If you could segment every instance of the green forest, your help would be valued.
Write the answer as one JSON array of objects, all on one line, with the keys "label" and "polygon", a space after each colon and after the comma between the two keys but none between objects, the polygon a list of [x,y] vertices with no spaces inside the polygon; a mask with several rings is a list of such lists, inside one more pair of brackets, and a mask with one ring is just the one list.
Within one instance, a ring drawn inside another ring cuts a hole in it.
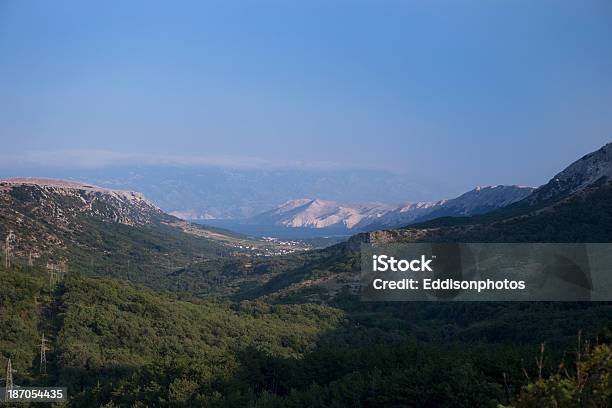
[{"label": "green forest", "polygon": [[[347,292],[339,297],[335,307],[311,304],[282,304],[259,301],[204,300],[185,293],[159,292],[121,280],[83,276],[77,272],[70,273],[58,284],[51,286],[46,270],[16,267],[1,271],[0,355],[3,368],[9,356],[16,371],[14,378],[17,385],[68,385],[71,406],[278,407],[387,407],[391,406],[518,407],[555,406],[603,407],[609,402],[612,326],[605,320],[612,315],[609,304],[535,304],[363,303]],[[48,371],[41,375],[38,356],[42,332],[49,340]]]}]

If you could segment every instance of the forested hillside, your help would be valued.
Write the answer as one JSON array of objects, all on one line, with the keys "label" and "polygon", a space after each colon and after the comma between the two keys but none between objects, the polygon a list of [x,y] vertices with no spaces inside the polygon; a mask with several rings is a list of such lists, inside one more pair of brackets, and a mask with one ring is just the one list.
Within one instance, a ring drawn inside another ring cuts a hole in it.
[{"label": "forested hillside", "polygon": [[[3,367],[10,356],[16,370],[15,383],[21,385],[68,385],[72,406],[209,406],[216,407],[259,406],[263,407],[384,406],[403,404],[425,406],[495,406],[509,401],[527,381],[523,371],[536,376],[537,367],[533,363],[540,342],[547,342],[544,373],[553,373],[564,352],[572,356],[578,331],[582,328],[584,337],[592,339],[602,330],[601,323],[612,314],[609,305],[509,304],[464,305],[444,304],[369,305],[355,302],[350,296],[341,297],[336,308],[309,304],[293,305],[273,305],[254,300],[236,303],[204,301],[184,295],[155,292],[123,281],[70,274],[56,285],[50,286],[46,270],[0,269],[2,309],[0,353]],[[39,374],[38,356],[41,333],[50,340],[48,375]]]}]

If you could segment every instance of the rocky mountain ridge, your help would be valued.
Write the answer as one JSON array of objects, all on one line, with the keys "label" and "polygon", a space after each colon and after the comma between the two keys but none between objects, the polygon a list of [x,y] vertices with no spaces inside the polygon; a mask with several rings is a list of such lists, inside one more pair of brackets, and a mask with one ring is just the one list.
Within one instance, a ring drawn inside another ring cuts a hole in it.
[{"label": "rocky mountain ridge", "polygon": [[556,242],[557,238],[562,242],[573,242],[588,239],[592,242],[598,242],[597,236],[604,237],[602,242],[608,242],[610,215],[609,199],[612,195],[612,143],[608,143],[596,151],[590,153],[575,161],[553,177],[549,182],[536,189],[525,198],[491,213],[490,220],[474,216],[456,224],[451,218],[448,222],[431,221],[417,228],[391,229],[370,232],[354,236],[351,245],[355,246],[362,242],[384,243],[397,241],[446,240],[461,242],[483,241],[498,242]]},{"label": "rocky mountain ridge", "polygon": [[271,225],[298,228],[343,228],[349,231],[358,231],[382,228],[390,228],[403,226],[441,216],[464,216],[480,214],[500,208],[521,200],[528,196],[534,189],[529,187],[497,185],[493,186],[478,187],[456,198],[434,202],[419,202],[396,205],[377,203],[369,203],[355,204],[326,200],[305,198],[288,201],[276,208],[246,220],[244,223],[264,225]]},{"label": "rocky mountain ridge", "polygon": [[573,194],[590,186],[597,183],[612,179],[612,143],[608,143],[597,150],[582,157],[571,164],[562,171],[554,176],[550,181],[536,190],[526,201],[529,205],[533,205],[537,203],[542,203]]},{"label": "rocky mountain ridge", "polygon": [[[0,180],[0,198],[7,206],[10,197],[26,200],[31,212],[43,218],[53,218],[53,223],[67,227],[74,220],[74,216],[80,213],[91,216],[106,222],[115,222],[126,225],[145,225],[155,221],[160,221],[168,218],[164,212],[145,198],[142,193],[130,191],[106,189],[88,184],[71,181],[37,178],[12,178]],[[58,198],[68,201],[70,205],[60,205],[62,200],[58,201]]]},{"label": "rocky mountain ridge", "polygon": [[350,204],[327,200],[303,198],[303,199],[290,200],[272,210],[251,218],[246,223],[292,227],[326,228],[340,226],[350,229],[369,220],[373,220],[380,217],[394,208],[392,205],[376,203],[370,204]]}]

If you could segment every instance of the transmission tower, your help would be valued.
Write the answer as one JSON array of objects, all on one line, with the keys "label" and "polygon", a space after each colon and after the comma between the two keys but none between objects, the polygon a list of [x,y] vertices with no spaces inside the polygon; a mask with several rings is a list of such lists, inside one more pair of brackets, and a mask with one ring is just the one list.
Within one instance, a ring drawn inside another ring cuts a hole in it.
[{"label": "transmission tower", "polygon": [[51,290],[59,281],[58,273],[58,269],[57,265],[47,263],[47,269],[49,274],[49,278]]},{"label": "transmission tower", "polygon": [[7,236],[5,244],[5,252],[5,269],[9,270],[10,260],[9,262],[10,251],[9,236]]},{"label": "transmission tower", "polygon": [[5,401],[9,401],[9,391],[13,389],[14,385],[13,384],[13,374],[14,370],[12,368],[11,360],[9,357],[7,364],[6,374],[5,385]]},{"label": "transmission tower", "polygon": [[46,355],[46,351],[49,350],[46,345],[47,341],[45,337],[43,332],[41,340],[40,353],[40,373],[42,374],[46,374],[46,368],[47,362]]},{"label": "transmission tower", "polygon": [[68,261],[64,260],[60,263],[59,274],[58,275],[59,280],[63,280],[66,275],[68,271]]},{"label": "transmission tower", "polygon": [[15,235],[12,230],[10,230],[6,238],[5,243],[5,269],[9,269],[10,265],[11,249],[11,242],[15,240]]}]

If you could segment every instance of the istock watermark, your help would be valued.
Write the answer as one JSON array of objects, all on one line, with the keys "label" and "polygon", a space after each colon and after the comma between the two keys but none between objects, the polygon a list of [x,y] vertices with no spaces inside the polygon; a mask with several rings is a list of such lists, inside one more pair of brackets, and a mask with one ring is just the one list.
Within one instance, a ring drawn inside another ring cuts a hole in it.
[{"label": "istock watermark", "polygon": [[507,243],[396,243],[382,245],[362,244],[361,297],[364,301],[552,301],[612,301],[612,244]]}]

